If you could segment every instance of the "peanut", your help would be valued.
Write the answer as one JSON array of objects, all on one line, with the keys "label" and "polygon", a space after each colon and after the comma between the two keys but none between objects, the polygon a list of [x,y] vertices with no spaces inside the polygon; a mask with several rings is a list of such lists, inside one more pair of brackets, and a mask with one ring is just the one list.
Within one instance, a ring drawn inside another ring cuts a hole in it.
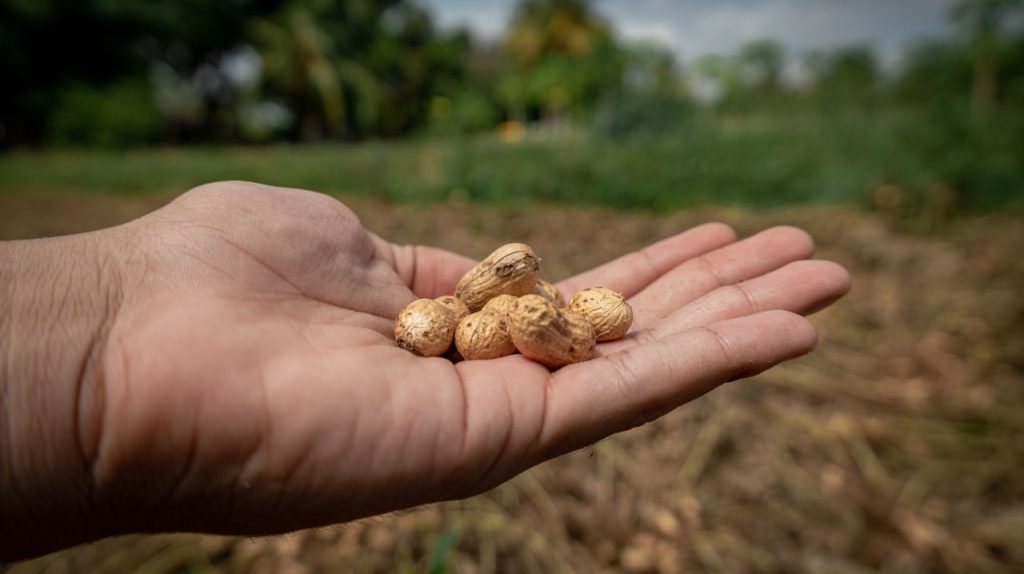
[{"label": "peanut", "polygon": [[500,294],[519,296],[530,293],[537,281],[539,274],[539,260],[528,245],[512,242],[497,249],[464,276],[456,287],[455,295],[464,302],[471,311],[478,311],[491,299]]},{"label": "peanut", "polygon": [[465,317],[470,314],[470,311],[466,305],[458,298],[452,295],[447,295],[434,299],[439,303],[448,308],[453,312],[454,319],[456,323],[460,322]]},{"label": "peanut", "polygon": [[515,350],[508,331],[509,315],[515,309],[518,297],[502,294],[493,298],[484,305],[482,309],[460,322],[456,330],[455,340],[457,349],[465,359],[479,359],[496,358],[512,354]]},{"label": "peanut", "polygon": [[533,294],[539,295],[553,302],[559,308],[565,307],[566,303],[562,293],[551,283],[543,279],[538,279],[532,291]]},{"label": "peanut", "polygon": [[409,304],[399,313],[394,330],[395,339],[400,347],[421,356],[427,357],[442,356],[452,344],[456,323],[453,311],[444,305],[432,299],[418,299]]},{"label": "peanut", "polygon": [[507,321],[507,318],[515,308],[519,297],[503,294],[493,298],[485,304],[481,311],[487,311],[495,313]]},{"label": "peanut", "polygon": [[633,314],[631,307],[622,295],[610,289],[603,287],[594,287],[579,291],[572,296],[567,307],[569,311],[582,315],[592,324],[599,342],[615,340],[624,337],[632,324]]},{"label": "peanut", "polygon": [[508,315],[492,310],[488,310],[486,306],[483,310],[469,315],[458,324],[455,335],[455,345],[462,357],[468,360],[493,359],[513,354],[515,349],[508,331]]},{"label": "peanut", "polygon": [[562,313],[555,304],[541,296],[530,294],[519,298],[515,309],[509,317],[509,331],[515,348],[526,357],[537,361],[551,368],[555,368],[589,359],[593,354],[596,343],[596,334],[591,324],[583,317],[574,313]]},{"label": "peanut", "polygon": [[501,246],[464,276],[456,287],[455,295],[415,300],[400,313],[395,325],[395,339],[401,347],[421,356],[445,356],[454,361],[497,358],[518,352],[553,369],[593,357],[597,342],[619,339],[629,331],[633,316],[632,309],[621,295],[603,287],[585,289],[575,294],[567,304],[558,289],[539,276],[539,260],[527,244],[514,243]]}]

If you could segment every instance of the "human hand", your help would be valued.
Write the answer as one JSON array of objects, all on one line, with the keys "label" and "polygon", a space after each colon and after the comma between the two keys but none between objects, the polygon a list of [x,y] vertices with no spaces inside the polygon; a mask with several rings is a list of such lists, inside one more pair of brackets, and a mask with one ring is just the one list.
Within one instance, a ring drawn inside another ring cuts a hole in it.
[{"label": "human hand", "polygon": [[[717,223],[698,227],[559,284],[565,295],[585,286],[604,285],[626,294],[635,310],[634,331],[623,340],[598,345],[597,358],[553,372],[521,356],[453,364],[443,359],[417,357],[396,347],[391,334],[396,313],[414,298],[449,294],[473,260],[438,249],[393,245],[366,231],[344,205],[321,194],[241,183],[220,183],[193,190],[159,211],[106,233],[97,245],[111,253],[109,303],[87,377],[49,390],[64,395],[57,403],[72,405],[75,443],[55,446],[51,458],[75,453],[83,463],[75,480],[89,497],[78,527],[57,545],[120,532],[182,530],[257,535],[332,523],[484,491],[542,461],[661,416],[726,381],[751,375],[809,351],[817,341],[813,328],[802,316],[832,302],[848,290],[849,278],[841,266],[808,259],[814,246],[803,231],[778,227],[737,243],[731,229]],[[38,542],[28,554],[52,549]],[[19,533],[2,533],[16,543]],[[18,507],[31,514],[31,501]]]}]

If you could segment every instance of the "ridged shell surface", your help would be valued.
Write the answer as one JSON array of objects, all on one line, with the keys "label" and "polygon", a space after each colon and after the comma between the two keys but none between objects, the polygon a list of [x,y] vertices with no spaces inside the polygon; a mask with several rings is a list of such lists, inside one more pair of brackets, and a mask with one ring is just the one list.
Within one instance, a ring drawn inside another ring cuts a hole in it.
[{"label": "ridged shell surface", "polygon": [[533,294],[541,295],[554,303],[559,308],[565,307],[566,303],[564,297],[558,289],[554,285],[547,281],[539,278],[532,291]]},{"label": "ridged shell surface", "polygon": [[574,294],[567,306],[570,311],[583,315],[590,321],[597,335],[597,340],[601,342],[615,340],[623,337],[628,332],[633,320],[633,313],[631,307],[622,295],[610,289],[603,287],[596,287],[581,290]]},{"label": "ridged shell surface", "polygon": [[501,294],[520,296],[531,292],[539,276],[540,261],[529,246],[519,243],[511,243],[498,248],[463,277],[456,287],[455,295],[464,302],[471,311],[478,311],[492,298]]},{"label": "ridged shell surface", "polygon": [[456,347],[463,358],[468,360],[493,359],[513,354],[515,349],[508,331],[508,318],[492,311],[483,310],[466,316],[458,325],[455,336]]},{"label": "ridged shell surface", "polygon": [[596,342],[593,328],[586,319],[579,316],[566,316],[552,302],[541,296],[531,294],[523,296],[518,299],[516,308],[510,316],[509,331],[516,349],[525,356],[553,368],[589,359],[593,353]]},{"label": "ridged shell surface", "polygon": [[463,301],[452,295],[445,295],[434,300],[448,308],[452,311],[454,319],[457,323],[470,314],[470,311]]}]

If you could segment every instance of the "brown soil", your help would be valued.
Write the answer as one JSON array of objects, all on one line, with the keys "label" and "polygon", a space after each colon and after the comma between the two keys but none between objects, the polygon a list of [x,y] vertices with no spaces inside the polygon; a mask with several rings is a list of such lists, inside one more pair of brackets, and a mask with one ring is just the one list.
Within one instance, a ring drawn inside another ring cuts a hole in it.
[{"label": "brown soil", "polygon": [[[797,224],[811,231],[820,243],[819,256],[839,261],[852,271],[855,285],[847,300],[814,318],[823,339],[816,353],[747,381],[730,384],[655,422],[538,467],[482,496],[332,528],[304,531],[283,537],[244,539],[190,535],[131,536],[101,541],[14,566],[11,572],[364,572],[427,571],[447,540],[455,540],[436,572],[613,572],[766,571],[1021,572],[1024,568],[1024,226],[1019,217],[1005,215],[957,221],[927,235],[903,233],[872,215],[842,208],[798,208],[766,214],[710,209],[657,216],[555,207],[520,212],[454,204],[417,208],[344,197],[371,229],[395,241],[432,243],[480,257],[498,244],[513,240],[531,243],[554,279],[591,266],[699,222],[716,219],[732,224],[744,235],[777,223]],[[0,239],[75,232],[115,224],[164,204],[170,197],[0,194]]]}]

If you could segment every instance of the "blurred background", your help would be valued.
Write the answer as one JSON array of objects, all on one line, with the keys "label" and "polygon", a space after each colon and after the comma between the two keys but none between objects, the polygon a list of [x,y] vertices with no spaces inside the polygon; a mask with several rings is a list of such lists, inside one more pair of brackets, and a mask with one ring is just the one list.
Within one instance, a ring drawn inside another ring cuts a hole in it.
[{"label": "blurred background", "polygon": [[816,235],[821,256],[840,261],[855,274],[849,298],[814,319],[823,339],[817,353],[748,381],[726,386],[662,419],[538,467],[486,495],[332,528],[257,539],[187,535],[118,537],[5,568],[13,572],[693,572],[1019,572],[1024,570],[1024,232],[1024,2],[1017,0],[681,0],[0,0],[0,240],[64,234],[114,225],[160,207],[194,185],[221,179],[244,179],[329,192],[352,206],[369,228],[396,241],[435,244],[480,258],[507,241],[527,241],[545,259],[546,275],[556,280],[703,221],[721,219],[747,234],[778,223],[798,224]]}]

